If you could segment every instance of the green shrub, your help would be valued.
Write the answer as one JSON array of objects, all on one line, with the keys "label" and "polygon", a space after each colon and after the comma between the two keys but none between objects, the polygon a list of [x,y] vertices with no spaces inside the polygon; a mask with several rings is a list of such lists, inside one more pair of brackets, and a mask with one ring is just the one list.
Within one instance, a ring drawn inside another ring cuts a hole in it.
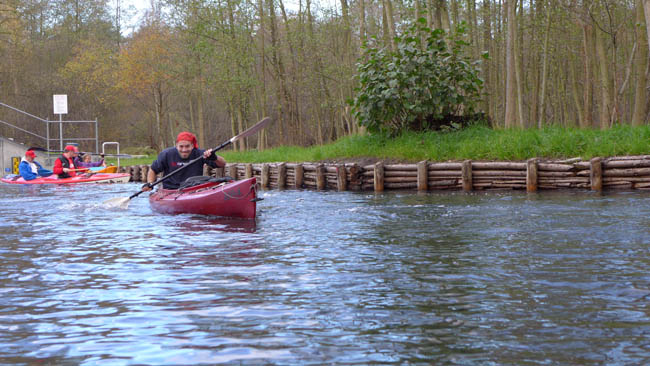
[{"label": "green shrub", "polygon": [[455,31],[448,33],[440,29],[431,30],[425,26],[426,22],[422,17],[401,36],[396,38],[397,51],[365,45],[362,61],[357,64],[360,86],[355,89],[356,97],[351,103],[356,120],[371,132],[383,132],[394,136],[408,130],[427,130],[438,129],[444,121],[460,116],[472,116],[479,101],[483,82],[479,76],[478,61],[472,61],[466,56],[464,51],[469,44],[464,40],[466,31],[463,23]]}]

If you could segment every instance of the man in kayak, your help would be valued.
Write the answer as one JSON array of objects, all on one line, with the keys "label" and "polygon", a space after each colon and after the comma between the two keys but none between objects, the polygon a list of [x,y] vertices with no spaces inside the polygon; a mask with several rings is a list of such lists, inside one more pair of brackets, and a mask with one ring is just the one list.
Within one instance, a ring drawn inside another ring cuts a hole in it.
[{"label": "man in kayak", "polygon": [[73,160],[78,152],[78,147],[71,145],[69,145],[64,148],[63,154],[56,159],[53,169],[54,174],[57,174],[59,178],[67,178],[76,176],[75,166]]},{"label": "man in kayak", "polygon": [[41,164],[35,161],[36,155],[33,150],[27,150],[19,165],[19,172],[22,177],[26,181],[32,180],[40,177],[44,177],[48,176],[52,174],[52,172],[43,168]]},{"label": "man in kayak", "polygon": [[224,158],[215,154],[212,149],[204,150],[198,148],[197,140],[195,135],[189,132],[181,132],[177,137],[175,147],[171,147],[164,150],[159,154],[156,160],[152,163],[147,176],[147,182],[141,190],[149,192],[152,188],[148,185],[156,181],[158,173],[168,174],[187,165],[191,160],[201,157],[203,158],[182,171],[169,177],[162,182],[165,189],[178,189],[185,180],[190,177],[203,175],[203,163],[213,168],[225,166],[226,163]]}]

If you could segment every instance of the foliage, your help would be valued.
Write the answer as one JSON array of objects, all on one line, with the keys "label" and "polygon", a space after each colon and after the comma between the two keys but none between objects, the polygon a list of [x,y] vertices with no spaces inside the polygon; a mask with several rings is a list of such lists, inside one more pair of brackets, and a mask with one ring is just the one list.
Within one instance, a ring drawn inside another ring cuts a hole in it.
[{"label": "foliage", "polygon": [[392,51],[384,47],[366,46],[362,62],[357,63],[360,85],[356,90],[356,97],[352,103],[357,121],[371,132],[387,132],[392,135],[408,130],[425,130],[434,128],[434,122],[452,116],[473,114],[478,102],[483,82],[479,76],[476,62],[472,62],[463,54],[469,43],[464,40],[466,31],[463,24],[459,25],[454,32],[448,33],[441,29],[431,30],[425,26],[426,22],[422,17],[401,36],[396,38],[397,50]]}]

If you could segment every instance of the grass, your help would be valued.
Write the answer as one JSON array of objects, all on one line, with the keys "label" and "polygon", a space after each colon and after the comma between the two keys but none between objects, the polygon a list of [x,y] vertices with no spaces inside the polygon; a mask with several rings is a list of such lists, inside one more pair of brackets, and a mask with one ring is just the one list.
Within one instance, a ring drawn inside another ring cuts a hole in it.
[{"label": "grass", "polygon": [[[472,159],[470,160],[500,160],[504,161],[523,160],[534,157],[545,158],[568,158],[579,157],[586,159],[597,156],[635,155],[650,154],[650,126],[635,127],[624,125],[620,125],[607,130],[549,127],[542,129],[492,129],[482,126],[473,126],[456,132],[445,132],[407,133],[395,138],[372,135],[344,137],[329,145],[306,147],[284,146],[262,151],[249,151],[239,152],[228,150],[221,153],[229,162],[251,163],[270,162],[299,162],[369,158],[390,159],[415,162],[420,160],[439,161]],[[121,159],[121,165],[150,164],[155,156],[139,159]]]}]

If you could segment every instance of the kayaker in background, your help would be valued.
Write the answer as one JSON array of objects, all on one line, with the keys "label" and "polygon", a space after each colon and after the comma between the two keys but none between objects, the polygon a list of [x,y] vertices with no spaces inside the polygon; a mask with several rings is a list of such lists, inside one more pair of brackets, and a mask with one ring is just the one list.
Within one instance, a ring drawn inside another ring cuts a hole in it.
[{"label": "kayaker in background", "polygon": [[92,162],[92,158],[91,153],[87,152],[80,157],[75,157],[74,161],[74,165],[77,167],[88,168],[94,167],[98,167],[102,166],[105,167],[106,165],[104,161],[104,154],[100,154],[100,160],[96,162]]},{"label": "kayaker in background", "polygon": [[164,189],[177,189],[186,179],[190,177],[203,175],[203,165],[204,163],[213,168],[225,166],[226,163],[224,158],[215,154],[212,149],[204,150],[198,148],[197,140],[195,135],[189,132],[182,132],[178,134],[175,147],[171,147],[164,150],[159,154],[156,160],[152,163],[147,176],[147,182],[141,190],[148,191],[152,189],[149,184],[155,182],[157,178],[157,174],[162,172],[164,175],[183,167],[192,160],[203,156],[202,160],[198,161],[177,174],[171,176],[162,182]]},{"label": "kayaker in background", "polygon": [[67,145],[64,149],[63,154],[56,159],[53,169],[54,174],[57,174],[59,178],[67,178],[76,176],[75,166],[73,158],[78,154],[78,147],[71,145]]},{"label": "kayaker in background", "polygon": [[19,165],[19,172],[23,179],[27,181],[35,179],[41,177],[46,177],[52,174],[52,171],[43,168],[41,164],[35,161],[36,155],[33,150],[27,150]]}]

